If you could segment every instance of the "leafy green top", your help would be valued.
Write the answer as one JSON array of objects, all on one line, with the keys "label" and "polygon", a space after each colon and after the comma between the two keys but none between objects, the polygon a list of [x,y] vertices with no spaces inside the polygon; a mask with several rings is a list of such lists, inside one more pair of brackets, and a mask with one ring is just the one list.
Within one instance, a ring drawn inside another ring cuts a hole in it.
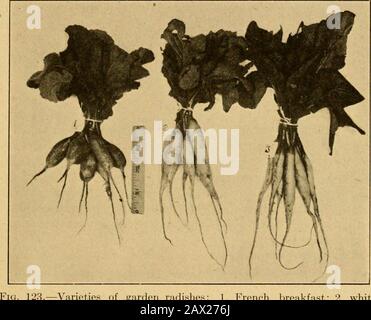
[{"label": "leafy green top", "polygon": [[222,30],[211,32],[206,35],[202,34],[191,37],[186,34],[185,24],[181,20],[173,19],[168,25],[161,36],[167,43],[163,52],[163,64],[162,71],[171,88],[170,95],[176,99],[184,108],[192,107],[197,103],[210,103],[205,110],[211,109],[215,103],[215,94],[222,94],[223,108],[227,113],[233,104],[237,103],[244,108],[255,108],[266,90],[265,80],[256,72],[248,72],[252,64],[247,63],[247,46],[244,38],[236,35],[236,33]]},{"label": "leafy green top", "polygon": [[77,96],[85,117],[93,118],[99,120],[104,120],[113,114],[112,108],[124,93],[139,88],[140,84],[137,80],[146,77],[150,73],[141,66],[154,60],[154,55],[149,49],[141,48],[129,53],[115,45],[113,40],[106,32],[99,30],[90,30],[78,25],[67,26],[66,31],[69,36],[67,49],[62,52],[48,54],[44,59],[44,71],[35,72],[28,81],[27,85],[32,88],[39,88],[42,97],[54,102],[62,101],[73,95]]},{"label": "leafy green top", "polygon": [[[265,79],[265,83],[275,91],[275,100],[282,109],[285,116],[295,121],[304,116],[325,107],[329,109],[331,118],[329,141],[331,152],[333,148],[335,133],[339,126],[350,126],[356,128],[360,133],[364,134],[363,130],[358,127],[347,114],[343,108],[364,100],[363,96],[337,71],[345,65],[346,47],[347,37],[354,23],[354,14],[348,11],[338,13],[337,18],[333,15],[327,19],[307,26],[301,23],[296,34],[288,36],[287,42],[282,42],[282,29],[274,34],[258,27],[255,21],[251,22],[247,29],[245,37],[248,48],[247,57],[254,63],[257,68],[259,75]],[[327,26],[327,22],[340,17],[340,27],[331,29]]]}]

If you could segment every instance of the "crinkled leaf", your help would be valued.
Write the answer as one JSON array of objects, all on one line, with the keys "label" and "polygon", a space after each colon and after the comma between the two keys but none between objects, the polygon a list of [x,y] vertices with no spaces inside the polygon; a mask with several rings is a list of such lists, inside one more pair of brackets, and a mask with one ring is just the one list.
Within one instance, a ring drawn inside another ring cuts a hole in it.
[{"label": "crinkled leaf", "polygon": [[154,59],[154,55],[152,51],[148,49],[141,47],[138,49],[133,51],[131,54],[132,57],[141,64],[145,64],[153,61]]},{"label": "crinkled leaf", "polygon": [[139,65],[137,65],[132,68],[130,72],[130,76],[131,80],[138,80],[148,76],[149,74],[148,70]]},{"label": "crinkled leaf", "polygon": [[332,155],[333,151],[333,147],[335,139],[335,134],[338,128],[338,127],[349,126],[355,128],[360,134],[364,135],[366,131],[362,130],[359,126],[357,126],[347,113],[346,113],[344,109],[340,107],[332,107],[334,108],[329,108],[330,114],[330,120],[329,139],[330,155]]},{"label": "crinkled leaf", "polygon": [[44,64],[44,69],[33,74],[27,82],[27,86],[31,88],[39,88],[41,80],[46,73],[52,69],[55,68],[63,69],[62,62],[59,55],[56,53],[51,53],[46,56],[45,56],[43,60]]},{"label": "crinkled leaf", "polygon": [[[276,101],[282,108],[286,117],[296,120],[320,109],[326,107],[330,110],[331,118],[329,144],[332,151],[336,129],[340,126],[350,126],[356,128],[360,133],[364,133],[345,112],[344,108],[363,100],[362,95],[338,72],[345,64],[347,38],[354,23],[354,14],[349,11],[345,11],[329,17],[319,22],[307,26],[301,23],[296,34],[289,36],[286,43],[282,42],[282,30],[274,34],[258,27],[256,22],[251,22],[248,27],[245,36],[248,47],[248,58],[256,65],[258,72],[267,80],[267,86],[274,88]],[[247,94],[240,92],[241,105],[249,105],[253,99]],[[340,16],[340,25],[337,29],[328,26]]]},{"label": "crinkled leaf", "polygon": [[238,102],[239,97],[239,93],[237,88],[234,86],[232,86],[228,88],[222,93],[222,98],[223,110],[226,112],[228,112],[234,103]]},{"label": "crinkled leaf", "polygon": [[190,48],[194,51],[198,53],[202,53],[205,52],[206,48],[207,38],[205,35],[201,34],[194,37],[193,37],[189,40],[190,46]]},{"label": "crinkled leaf", "polygon": [[267,88],[266,81],[261,74],[257,70],[247,75],[241,82],[238,86],[239,97],[238,102],[243,108],[249,108],[253,109],[257,107],[258,103],[260,102],[263,97],[265,93]]},{"label": "crinkled leaf", "polygon": [[200,34],[192,37],[185,34],[185,24],[177,19],[171,21],[161,36],[167,43],[163,52],[163,64],[162,71],[168,82],[171,89],[169,94],[173,97],[185,107],[192,106],[197,103],[208,103],[206,110],[210,109],[215,103],[215,95],[218,94],[222,95],[224,103],[224,110],[228,111],[233,103],[238,102],[238,92],[237,85],[247,73],[250,66],[246,66],[247,55],[246,50],[247,46],[244,38],[239,36],[234,32],[220,30],[206,34]]},{"label": "crinkled leaf", "polygon": [[[129,53],[115,45],[114,41],[106,32],[99,30],[89,30],[81,26],[75,25],[65,28],[69,37],[67,49],[59,54],[53,53],[46,56],[44,60],[44,71],[34,74],[27,83],[32,89],[40,86],[41,96],[53,101],[65,99],[67,94],[77,96],[85,116],[103,120],[112,115],[112,108],[122,96],[126,92],[139,88],[140,84],[136,81],[149,75],[148,71],[141,66],[154,60],[154,55],[149,49],[141,48]],[[65,81],[58,76],[58,71],[62,76],[67,71],[71,76],[71,83],[67,91]],[[62,82],[61,87],[57,86],[58,81]],[[47,83],[42,79],[47,76]],[[57,72],[50,75],[50,71]]]},{"label": "crinkled leaf", "polygon": [[40,82],[40,86],[39,87],[41,96],[46,99],[55,102],[61,101],[65,99],[69,96],[69,90],[72,79],[72,75],[66,70],[62,70],[61,72],[55,71],[51,71],[44,74]]},{"label": "crinkled leaf", "polygon": [[228,81],[232,80],[237,79],[238,75],[238,73],[236,67],[225,64],[219,63],[214,69],[208,76],[208,78],[212,81]]},{"label": "crinkled leaf", "polygon": [[182,21],[177,19],[174,19],[170,21],[166,30],[167,31],[172,33],[176,32],[181,39],[185,34],[185,25]]},{"label": "crinkled leaf", "polygon": [[296,35],[289,37],[287,44],[288,49],[295,52],[296,50],[296,61],[300,65],[309,58],[314,56],[315,54],[319,54],[320,58],[318,62],[317,71],[321,68],[326,69],[334,69],[339,70],[345,65],[346,47],[347,37],[350,32],[354,22],[355,15],[348,11],[338,13],[340,18],[340,28],[329,28],[326,21],[330,21],[335,18],[334,14],[318,23],[313,24],[306,26],[302,24],[299,31]]},{"label": "crinkled leaf", "polygon": [[42,76],[44,73],[43,71],[39,71],[35,73],[34,73],[27,82],[27,86],[31,88],[35,88],[35,89],[39,88]]},{"label": "crinkled leaf", "polygon": [[195,65],[191,65],[186,68],[185,68],[180,76],[179,83],[180,88],[184,90],[191,90],[197,87],[199,83],[200,74],[198,68],[199,67]]},{"label": "crinkled leaf", "polygon": [[330,154],[332,154],[336,130],[337,132],[338,127],[349,126],[354,128],[362,134],[366,134],[363,130],[357,126],[344,109],[346,107],[361,102],[364,98],[338,71],[328,70],[319,73],[318,85],[316,89],[316,96],[318,100],[316,105],[322,107],[324,106],[328,108],[330,112],[330,127],[329,138]]},{"label": "crinkled leaf", "polygon": [[323,107],[328,107],[335,106],[343,108],[361,102],[364,98],[355,87],[351,85],[344,76],[341,75],[339,71],[333,70],[323,70],[317,74],[317,80],[314,84],[310,98],[311,106],[312,104],[311,111],[315,112]]},{"label": "crinkled leaf", "polygon": [[54,66],[61,66],[62,64],[61,58],[60,58],[59,54],[55,53],[51,53],[44,57],[44,70],[46,71],[50,68]]}]

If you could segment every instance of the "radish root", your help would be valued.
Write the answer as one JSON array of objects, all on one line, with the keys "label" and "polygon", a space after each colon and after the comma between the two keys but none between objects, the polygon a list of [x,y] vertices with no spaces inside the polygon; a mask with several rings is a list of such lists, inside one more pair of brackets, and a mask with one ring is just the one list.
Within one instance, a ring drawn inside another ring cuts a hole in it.
[{"label": "radish root", "polygon": [[80,202],[79,210],[80,212],[81,203],[84,197],[85,199],[84,203],[85,207],[85,213],[84,222],[83,224],[77,233],[78,236],[85,228],[87,223],[88,215],[88,183],[84,182],[83,185],[84,185],[83,190],[82,196]]},{"label": "radish root", "polygon": [[85,192],[86,183],[84,182],[83,181],[83,186],[81,195],[79,205],[79,212],[81,212],[81,208],[83,200],[84,200]]},{"label": "radish root", "polygon": [[[182,157],[183,161],[182,191],[185,209],[186,222],[184,223],[175,205],[172,189],[174,179],[179,167],[179,163],[172,164],[168,164],[163,161],[162,166],[162,173],[159,197],[163,232],[164,238],[171,243],[171,241],[167,234],[165,220],[163,197],[164,192],[169,186],[169,193],[175,215],[179,218],[183,225],[188,225],[189,220],[189,216],[186,191],[186,181],[189,179],[191,191],[191,197],[193,208],[200,233],[201,240],[210,258],[214,261],[224,270],[228,259],[228,251],[224,234],[227,229],[227,224],[223,216],[223,211],[221,203],[213,182],[211,169],[208,158],[208,154],[201,128],[197,122],[193,117],[192,111],[183,109],[178,112],[176,123],[176,127],[183,135]],[[219,231],[223,245],[223,259],[220,261],[210,250],[204,235],[202,223],[199,217],[194,195],[195,180],[196,176],[209,194],[214,212],[217,220]],[[198,152],[201,148],[205,151],[205,157],[204,161],[200,161]],[[197,140],[192,140],[193,137],[188,134],[188,129],[198,133]],[[193,158],[193,163],[189,163],[189,158]],[[164,150],[167,145],[164,144]],[[175,148],[171,151],[175,152]]]},{"label": "radish root", "polygon": [[67,183],[68,173],[73,165],[80,165],[80,178],[83,183],[82,191],[79,203],[78,211],[81,212],[82,205],[84,202],[85,210],[85,218],[84,223],[77,234],[79,234],[86,226],[88,214],[88,185],[98,171],[104,180],[105,190],[110,202],[116,233],[120,245],[121,241],[119,231],[116,221],[116,214],[112,195],[111,186],[111,182],[118,196],[122,209],[122,225],[125,221],[125,209],[124,202],[119,189],[112,175],[111,171],[114,167],[120,170],[123,178],[126,201],[128,206],[131,210],[127,188],[125,175],[126,159],[123,153],[120,149],[103,138],[100,129],[100,122],[88,120],[85,120],[85,126],[82,131],[76,131],[73,135],[62,140],[55,144],[47,155],[43,169],[32,177],[27,186],[39,176],[47,170],[56,166],[65,159],[67,160],[66,168],[63,174],[58,181],[59,182],[63,180],[63,184],[59,196],[57,207],[60,206]]},{"label": "radish root", "polygon": [[47,170],[47,166],[45,166],[41,171],[34,175],[31,179],[27,184],[26,186],[30,185],[33,181],[34,179],[41,175]]},{"label": "radish root", "polygon": [[[262,201],[267,190],[270,185],[271,191],[269,200],[268,219],[269,232],[275,244],[275,255],[277,260],[282,267],[287,270],[294,270],[301,266],[304,262],[300,262],[293,266],[287,266],[283,261],[283,254],[284,248],[295,249],[306,247],[311,243],[312,235],[312,231],[315,231],[317,247],[319,251],[320,263],[323,263],[323,256],[326,255],[325,266],[322,276],[328,266],[329,253],[327,242],[319,211],[315,188],[312,166],[297,133],[297,125],[290,123],[282,123],[281,121],[277,141],[278,145],[274,158],[268,158],[268,162],[266,174],[263,185],[258,197],[256,212],[254,236],[249,258],[249,274],[252,278],[252,260],[257,240],[257,236],[259,228],[260,212]],[[310,234],[310,238],[305,244],[298,246],[288,245],[287,241],[290,233],[294,208],[296,191],[298,192],[305,206],[307,213],[311,219],[312,223]],[[285,212],[285,230],[281,241],[278,238],[278,226],[279,222],[278,217],[282,199]],[[275,231],[272,227],[272,215],[275,210]]]},{"label": "radish root", "polygon": [[58,181],[59,183],[63,178],[63,183],[60,193],[58,201],[57,208],[59,208],[63,195],[65,187],[66,187],[67,180],[68,174],[68,170],[70,169],[66,169],[61,177]]}]

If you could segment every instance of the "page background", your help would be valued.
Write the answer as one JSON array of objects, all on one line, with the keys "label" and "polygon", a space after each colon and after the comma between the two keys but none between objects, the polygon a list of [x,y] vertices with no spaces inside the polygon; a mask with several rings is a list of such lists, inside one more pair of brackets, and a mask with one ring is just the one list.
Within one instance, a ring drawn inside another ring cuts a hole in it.
[{"label": "page background", "polygon": [[[10,282],[25,282],[27,265],[36,264],[42,268],[42,282],[248,282],[247,263],[252,238],[256,200],[264,176],[266,157],[263,149],[275,138],[277,121],[272,93],[267,93],[257,110],[252,111],[239,109],[236,105],[227,115],[222,111],[219,98],[214,110],[205,114],[200,106],[196,111],[196,117],[203,128],[240,128],[240,173],[231,177],[219,175],[218,167],[213,168],[215,184],[222,199],[229,228],[227,239],[230,249],[230,258],[227,271],[222,273],[205,253],[194,220],[188,232],[177,224],[168,199],[166,211],[172,218],[170,233],[176,245],[171,248],[162,238],[157,195],[160,181],[160,166],[147,166],[146,215],[142,216],[129,216],[125,232],[124,244],[120,249],[117,245],[108,204],[100,178],[93,179],[90,188],[90,213],[87,228],[79,237],[74,236],[84,219],[76,213],[81,187],[76,168],[72,171],[61,208],[55,210],[59,189],[56,181],[64,168],[52,169],[29,188],[24,187],[29,178],[43,165],[44,157],[55,142],[72,133],[74,120],[82,120],[77,102],[72,99],[56,104],[41,99],[37,92],[26,87],[25,82],[31,74],[42,67],[42,59],[48,52],[64,50],[67,38],[63,30],[67,25],[76,23],[91,28],[100,28],[108,32],[119,46],[129,50],[142,46],[153,49],[157,60],[147,66],[152,75],[143,80],[140,90],[127,94],[114,108],[114,116],[105,122],[102,129],[105,138],[121,147],[129,158],[131,126],[142,123],[151,130],[155,118],[171,126],[177,109],[175,101],[167,95],[169,88],[160,71],[162,60],[158,46],[165,46],[159,37],[169,20],[176,17],[186,22],[188,33],[192,35],[221,28],[235,30],[242,36],[249,21],[255,19],[259,25],[277,31],[281,23],[286,38],[289,31],[294,32],[302,19],[307,23],[317,22],[325,16],[326,3],[157,3],[155,8],[151,3],[42,3],[42,29],[38,31],[25,29],[26,3],[12,3],[11,92],[11,173]],[[328,157],[328,113],[323,110],[300,121],[300,134],[315,171],[317,191],[331,253],[330,263],[341,266],[343,282],[368,282],[368,149],[368,136],[361,136],[351,129],[340,129],[336,138],[334,156]],[[369,29],[368,3],[342,3],[341,10],[349,9],[356,14],[355,24],[348,40],[347,64],[341,73],[367,98],[363,102],[346,110],[363,129],[368,129],[369,109],[368,85]],[[254,282],[310,282],[318,272],[315,265],[308,263],[298,272],[285,272],[274,262],[273,243],[267,236],[261,235],[254,259]],[[212,211],[205,192],[198,182],[196,189],[199,211],[211,215]],[[307,262],[313,262],[316,254],[314,245]],[[178,207],[182,207],[180,186],[177,195]],[[296,206],[299,215],[306,219],[303,210]],[[179,176],[174,185],[180,185]]]}]

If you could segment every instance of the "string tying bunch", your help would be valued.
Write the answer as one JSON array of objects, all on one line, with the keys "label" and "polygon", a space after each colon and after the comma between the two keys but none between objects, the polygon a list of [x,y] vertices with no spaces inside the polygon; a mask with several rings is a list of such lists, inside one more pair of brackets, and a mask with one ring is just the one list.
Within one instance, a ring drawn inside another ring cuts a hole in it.
[{"label": "string tying bunch", "polygon": [[280,123],[281,123],[287,126],[298,127],[298,125],[297,123],[293,123],[291,118],[286,117],[281,106],[279,106]]}]

